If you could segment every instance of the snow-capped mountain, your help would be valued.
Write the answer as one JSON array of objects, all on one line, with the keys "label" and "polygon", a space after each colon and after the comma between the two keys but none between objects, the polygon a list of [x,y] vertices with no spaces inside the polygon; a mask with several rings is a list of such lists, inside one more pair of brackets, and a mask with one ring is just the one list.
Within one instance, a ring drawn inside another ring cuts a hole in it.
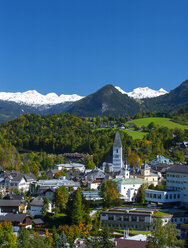
[{"label": "snow-capped mountain", "polygon": [[[28,90],[30,91],[22,92],[18,92],[14,93],[10,92],[0,92],[0,100],[15,102],[19,104],[23,104],[29,106],[36,107],[48,105],[55,105],[60,103],[71,102],[75,102],[83,98],[83,96],[80,96],[76,94],[68,95],[61,94],[59,97],[56,93],[49,93],[45,95],[41,94],[35,90]],[[160,90],[153,90],[147,87],[142,87],[134,89],[132,92],[127,92],[123,91],[120,87],[116,86],[114,87],[118,90],[123,94],[126,94],[131,97],[138,99],[155,97],[168,93],[167,91],[161,88]]]},{"label": "snow-capped mountain", "polygon": [[167,91],[162,88],[158,90],[154,90],[149,88],[150,87],[140,87],[135,89],[131,92],[127,92],[123,91],[120,87],[116,86],[114,87],[122,93],[122,94],[126,94],[130,97],[137,99],[147,98],[151,98],[166,94],[167,93],[168,93]]},{"label": "snow-capped mountain", "polygon": [[70,95],[66,95],[62,94],[59,96],[55,93],[49,93],[45,95],[43,95],[39,93],[35,90],[28,90],[30,91],[22,92],[11,93],[9,92],[0,92],[0,100],[10,101],[15,102],[19,104],[22,104],[32,106],[51,105],[55,105],[60,103],[69,102],[74,102],[79,100],[83,98],[83,97],[76,94]]}]

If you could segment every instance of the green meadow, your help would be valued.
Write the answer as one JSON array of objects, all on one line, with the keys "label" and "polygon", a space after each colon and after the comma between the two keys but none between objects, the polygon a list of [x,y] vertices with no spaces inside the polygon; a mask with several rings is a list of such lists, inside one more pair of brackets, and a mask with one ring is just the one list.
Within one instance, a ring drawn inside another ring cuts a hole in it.
[{"label": "green meadow", "polygon": [[129,123],[133,123],[137,125],[138,126],[147,126],[152,122],[157,123],[155,124],[161,127],[166,127],[170,129],[177,129],[175,128],[184,129],[188,129],[188,125],[182,125],[174,122],[169,118],[152,117],[150,118],[145,118],[137,119],[127,122]]}]

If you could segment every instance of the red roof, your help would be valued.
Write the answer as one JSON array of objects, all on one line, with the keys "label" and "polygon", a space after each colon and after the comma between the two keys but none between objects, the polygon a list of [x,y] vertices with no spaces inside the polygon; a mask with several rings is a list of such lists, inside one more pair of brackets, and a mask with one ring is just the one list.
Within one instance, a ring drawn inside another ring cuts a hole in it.
[{"label": "red roof", "polygon": [[118,243],[117,244],[116,248],[146,248],[146,241],[138,241],[134,240],[122,239],[116,239],[114,240]]}]

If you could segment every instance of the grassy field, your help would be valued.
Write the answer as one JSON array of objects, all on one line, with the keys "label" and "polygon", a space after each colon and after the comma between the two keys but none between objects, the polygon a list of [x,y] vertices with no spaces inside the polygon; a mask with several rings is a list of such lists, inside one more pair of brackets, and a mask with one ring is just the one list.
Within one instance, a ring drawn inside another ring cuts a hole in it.
[{"label": "grassy field", "polygon": [[188,129],[188,125],[182,125],[174,122],[169,118],[162,118],[156,117],[153,117],[149,118],[145,118],[137,119],[127,122],[130,123],[134,123],[138,126],[147,126],[152,122],[156,123],[156,125],[163,127],[168,127],[169,129],[173,129],[177,128],[182,129]]},{"label": "grassy field", "polygon": [[[148,134],[146,133],[148,132],[133,131],[135,130],[121,129],[115,128],[114,130],[118,131],[117,130],[125,132],[134,139],[143,139],[144,135]],[[107,130],[111,128],[109,128],[96,128],[98,129],[92,131]]]},{"label": "grassy field", "polygon": [[147,133],[146,132],[142,132],[130,130],[121,130],[127,133],[128,135],[132,136],[133,139],[143,139],[143,138]]}]

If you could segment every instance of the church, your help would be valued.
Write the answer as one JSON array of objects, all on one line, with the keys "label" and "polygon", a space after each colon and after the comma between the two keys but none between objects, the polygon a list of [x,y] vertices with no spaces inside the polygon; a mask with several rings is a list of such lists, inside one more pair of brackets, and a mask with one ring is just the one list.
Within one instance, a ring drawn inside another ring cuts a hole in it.
[{"label": "church", "polygon": [[118,172],[122,171],[123,167],[124,167],[122,155],[122,146],[121,139],[119,131],[117,131],[115,135],[115,137],[113,147],[113,153],[111,161],[108,163],[109,162],[104,162],[102,166],[102,169],[105,170],[105,167],[108,165],[110,173],[111,172]]}]

